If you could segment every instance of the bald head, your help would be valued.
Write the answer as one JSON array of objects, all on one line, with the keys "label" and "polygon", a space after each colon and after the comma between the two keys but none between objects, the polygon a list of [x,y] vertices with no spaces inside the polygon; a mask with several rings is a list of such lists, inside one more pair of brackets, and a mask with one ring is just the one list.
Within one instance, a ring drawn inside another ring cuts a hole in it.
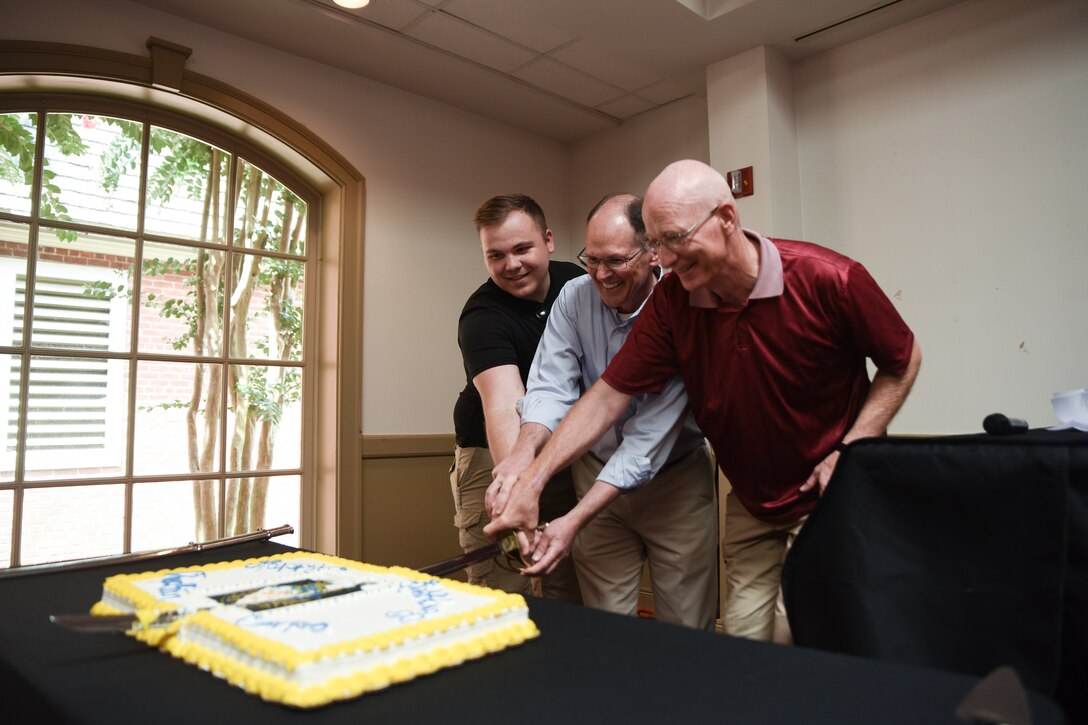
[{"label": "bald head", "polygon": [[724,300],[743,302],[758,272],[759,254],[747,238],[740,224],[735,202],[724,177],[707,164],[692,159],[671,163],[649,185],[644,204],[644,216],[648,238],[654,240],[661,264],[671,269],[688,291],[707,288]]},{"label": "bald head", "polygon": [[651,183],[646,193],[645,204],[648,216],[652,211],[676,210],[686,206],[702,209],[711,208],[733,198],[728,184],[722,175],[705,163],[694,160],[683,160],[669,164]]}]

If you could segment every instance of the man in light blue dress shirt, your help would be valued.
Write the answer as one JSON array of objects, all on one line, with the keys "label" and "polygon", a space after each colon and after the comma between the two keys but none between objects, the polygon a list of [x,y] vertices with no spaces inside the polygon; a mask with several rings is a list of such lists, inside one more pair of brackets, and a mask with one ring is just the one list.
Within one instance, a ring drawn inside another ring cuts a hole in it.
[{"label": "man in light blue dress shirt", "polygon": [[[613,427],[572,467],[579,503],[570,513],[548,523],[549,547],[558,547],[558,561],[572,552],[584,604],[623,614],[636,614],[643,563],[648,561],[657,619],[704,629],[713,629],[717,611],[717,516],[712,465],[702,434],[693,420],[681,379],[674,377],[658,395],[637,395]],[[585,250],[578,256],[590,274],[568,282],[556,301],[529,373],[526,395],[518,403],[522,424],[513,452],[495,471],[496,482],[504,480],[503,469],[524,470],[583,392],[597,380],[621,346],[656,283],[660,268],[655,254],[649,249],[641,216],[641,199],[628,194],[605,197],[589,214]],[[506,498],[495,484],[486,496],[489,509]]]}]

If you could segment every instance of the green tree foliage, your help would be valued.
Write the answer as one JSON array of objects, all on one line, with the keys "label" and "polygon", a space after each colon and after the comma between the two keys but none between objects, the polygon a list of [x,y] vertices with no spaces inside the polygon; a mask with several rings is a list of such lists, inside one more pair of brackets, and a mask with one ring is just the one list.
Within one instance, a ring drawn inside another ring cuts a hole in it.
[{"label": "green tree foliage", "polygon": [[[32,188],[35,165],[35,134],[21,123],[18,115],[0,113],[0,178],[15,184],[22,184]],[[46,138],[65,156],[79,156],[86,152],[87,147],[72,125],[70,115],[48,115],[45,127]],[[43,167],[39,213],[41,217],[54,220],[71,221],[68,210],[60,201],[61,190],[56,181],[56,172]],[[57,230],[56,234],[63,241],[74,241],[78,236],[69,230]]]}]

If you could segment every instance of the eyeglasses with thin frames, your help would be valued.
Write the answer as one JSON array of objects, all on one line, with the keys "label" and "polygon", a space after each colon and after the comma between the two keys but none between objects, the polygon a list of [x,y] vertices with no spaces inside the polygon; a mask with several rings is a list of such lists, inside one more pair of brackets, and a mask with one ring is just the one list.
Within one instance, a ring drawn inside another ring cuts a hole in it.
[{"label": "eyeglasses with thin frames", "polygon": [[576,256],[582,265],[588,269],[593,270],[597,269],[602,263],[611,271],[618,272],[627,268],[631,262],[646,250],[640,248],[630,255],[626,257],[620,257],[600,258],[587,255],[585,248]]},{"label": "eyeglasses with thin frames", "polygon": [[666,235],[656,240],[649,240],[649,244],[652,250],[656,251],[660,246],[664,246],[671,251],[675,251],[687,243],[690,237],[705,223],[712,217],[719,207],[715,205],[706,215],[696,222],[686,230],[682,232],[670,235]]}]

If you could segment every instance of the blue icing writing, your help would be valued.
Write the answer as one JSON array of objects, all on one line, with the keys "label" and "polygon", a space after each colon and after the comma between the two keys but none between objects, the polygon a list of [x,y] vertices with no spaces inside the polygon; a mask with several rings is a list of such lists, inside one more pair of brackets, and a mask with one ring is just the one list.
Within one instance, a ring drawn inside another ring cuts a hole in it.
[{"label": "blue icing writing", "polygon": [[315,633],[325,631],[329,626],[328,622],[322,621],[289,620],[285,621],[277,621],[268,619],[260,613],[255,613],[243,617],[237,621],[238,626],[259,629],[275,630],[280,632],[301,631],[306,631]]},{"label": "blue icing writing", "polygon": [[164,599],[175,599],[180,597],[187,592],[195,589],[198,585],[198,581],[205,577],[205,572],[183,572],[177,573],[167,574],[159,584],[159,598]]},{"label": "blue icing writing", "polygon": [[246,564],[245,569],[264,571],[274,571],[278,572],[285,571],[303,574],[309,574],[317,572],[330,570],[341,571],[347,571],[346,567],[317,562],[306,562],[286,560],[269,560],[254,562]]},{"label": "blue icing writing", "polygon": [[421,612],[414,610],[397,610],[395,611],[389,611],[385,613],[385,617],[400,624],[409,624],[417,622],[421,620],[423,616]]},{"label": "blue icing writing", "polygon": [[424,619],[429,615],[438,612],[443,601],[451,598],[450,593],[442,587],[437,580],[433,579],[421,582],[403,582],[397,585],[397,593],[410,595],[416,608],[408,609],[393,610],[385,613],[385,617],[401,624],[415,623]]}]

